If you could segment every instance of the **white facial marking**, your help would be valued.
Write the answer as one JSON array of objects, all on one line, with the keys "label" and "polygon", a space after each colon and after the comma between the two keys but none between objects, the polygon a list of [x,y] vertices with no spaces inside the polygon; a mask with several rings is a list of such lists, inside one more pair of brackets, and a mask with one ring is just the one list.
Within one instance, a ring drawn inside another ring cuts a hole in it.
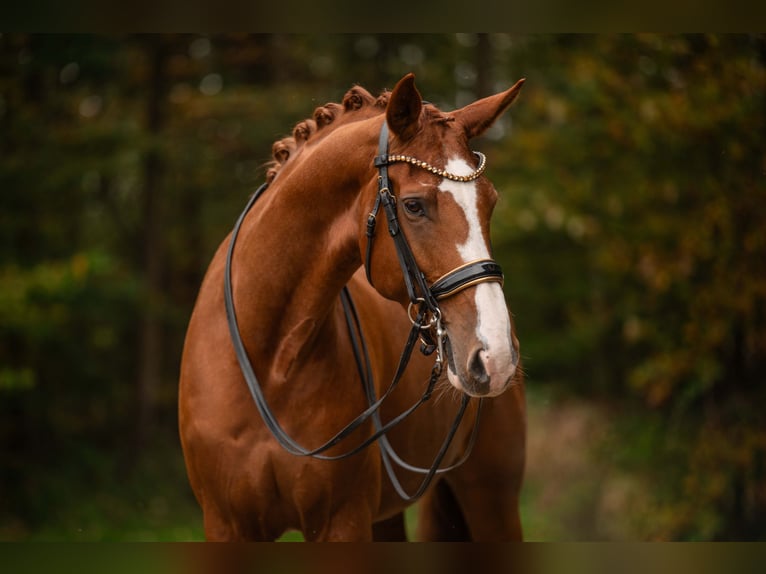
[{"label": "white facial marking", "polygon": [[[514,364],[512,353],[511,326],[503,292],[500,284],[493,282],[484,282],[474,287],[477,312],[476,336],[484,348],[483,358],[490,374]],[[468,226],[468,236],[464,242],[456,246],[464,264],[476,260],[492,258],[483,236],[478,214],[478,198],[476,181],[462,182],[443,179],[439,187],[440,191],[451,194],[458,205],[464,212]],[[474,171],[465,160],[454,158],[448,161],[445,170],[458,175],[468,175]]]},{"label": "white facial marking", "polygon": [[[445,179],[440,184],[440,190],[451,194],[457,203],[464,211],[468,224],[468,236],[465,242],[457,246],[459,253],[465,263],[478,259],[489,258],[490,255],[482,234],[478,214],[478,202],[476,182],[461,182]],[[448,162],[444,170],[457,175],[468,175],[474,170],[462,159],[452,158]]]}]

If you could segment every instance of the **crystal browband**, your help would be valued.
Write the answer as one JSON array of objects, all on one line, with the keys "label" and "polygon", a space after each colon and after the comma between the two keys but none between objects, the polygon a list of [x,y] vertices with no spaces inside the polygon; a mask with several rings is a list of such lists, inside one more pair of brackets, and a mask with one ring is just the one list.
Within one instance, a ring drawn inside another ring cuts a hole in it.
[{"label": "crystal browband", "polygon": [[481,152],[473,151],[479,161],[479,166],[471,174],[465,175],[459,175],[453,174],[410,156],[402,155],[390,155],[386,156],[386,163],[407,163],[426,170],[439,176],[453,181],[466,182],[475,180],[484,172],[486,165],[486,157]]}]

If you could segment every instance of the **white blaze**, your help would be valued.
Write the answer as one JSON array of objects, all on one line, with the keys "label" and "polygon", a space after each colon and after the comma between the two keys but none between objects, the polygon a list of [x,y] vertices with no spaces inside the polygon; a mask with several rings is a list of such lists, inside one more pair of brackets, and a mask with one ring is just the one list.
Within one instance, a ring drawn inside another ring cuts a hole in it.
[{"label": "white blaze", "polygon": [[[498,282],[483,282],[474,287],[477,312],[476,336],[485,349],[483,357],[491,373],[496,368],[501,369],[505,366],[513,365],[511,331],[510,321],[502,288]],[[464,213],[468,224],[468,235],[465,241],[456,247],[465,264],[480,259],[490,259],[491,255],[483,236],[478,214],[478,198],[476,182],[458,182],[444,178],[438,188],[443,192],[451,194]],[[474,169],[462,159],[452,158],[447,164],[444,170],[457,175],[469,175]]]}]

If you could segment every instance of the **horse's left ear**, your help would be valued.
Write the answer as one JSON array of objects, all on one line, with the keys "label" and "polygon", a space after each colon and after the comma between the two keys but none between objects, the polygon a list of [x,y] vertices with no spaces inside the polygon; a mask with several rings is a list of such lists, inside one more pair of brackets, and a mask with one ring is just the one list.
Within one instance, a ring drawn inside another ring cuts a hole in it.
[{"label": "horse's left ear", "polygon": [[410,73],[398,81],[391,94],[386,111],[386,119],[389,129],[402,140],[407,141],[416,134],[420,126],[420,117],[422,106],[422,98],[415,85],[414,74]]},{"label": "horse's left ear", "polygon": [[451,113],[464,127],[469,140],[484,133],[511,104],[516,98],[526,79],[520,79],[509,90],[481,99]]}]

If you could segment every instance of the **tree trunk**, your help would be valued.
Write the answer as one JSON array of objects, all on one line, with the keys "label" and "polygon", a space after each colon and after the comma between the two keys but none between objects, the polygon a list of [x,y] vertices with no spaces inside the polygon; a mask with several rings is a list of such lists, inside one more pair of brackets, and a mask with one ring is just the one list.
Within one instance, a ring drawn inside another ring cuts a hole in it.
[{"label": "tree trunk", "polygon": [[144,304],[142,308],[141,326],[140,330],[137,396],[138,415],[137,419],[136,440],[139,445],[143,444],[152,431],[155,421],[157,390],[160,385],[162,361],[162,321],[160,313],[162,305],[162,273],[164,257],[164,249],[161,228],[161,184],[164,168],[162,153],[157,147],[164,122],[163,108],[166,54],[165,46],[162,37],[151,36],[146,38],[145,49],[149,65],[147,85],[146,129],[150,143],[143,159],[142,229],[141,234],[143,252],[141,263],[144,280]]}]

